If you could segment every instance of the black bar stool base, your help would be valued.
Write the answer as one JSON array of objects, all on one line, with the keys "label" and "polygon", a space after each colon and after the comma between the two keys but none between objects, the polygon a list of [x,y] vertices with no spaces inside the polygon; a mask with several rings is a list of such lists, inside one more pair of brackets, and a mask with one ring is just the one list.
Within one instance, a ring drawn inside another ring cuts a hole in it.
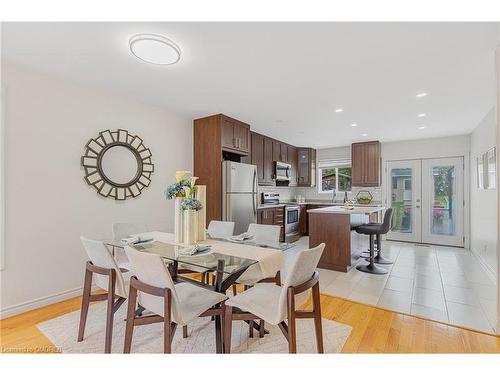
[{"label": "black bar stool base", "polygon": [[383,274],[387,274],[389,272],[387,270],[373,265],[367,264],[369,265],[359,265],[355,268],[359,271],[367,273],[383,275]]},{"label": "black bar stool base", "polygon": [[393,261],[387,259],[382,257],[378,255],[374,257],[374,263],[379,264],[384,264],[386,265],[393,264]]}]

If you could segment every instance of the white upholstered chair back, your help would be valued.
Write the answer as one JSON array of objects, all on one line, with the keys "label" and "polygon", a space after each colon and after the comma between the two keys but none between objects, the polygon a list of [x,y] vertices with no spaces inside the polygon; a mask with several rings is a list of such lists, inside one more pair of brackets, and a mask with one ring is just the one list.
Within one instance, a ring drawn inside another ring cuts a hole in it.
[{"label": "white upholstered chair back", "polygon": [[[126,288],[122,273],[116,261],[108,248],[103,242],[89,239],[82,236],[80,238],[83,246],[86,251],[89,258],[94,265],[102,268],[111,269],[115,269],[116,273],[116,278],[115,293],[123,297],[127,297],[128,291]],[[95,281],[98,286],[104,290],[108,290],[109,282],[109,278],[106,276],[94,273]]]},{"label": "white upholstered chair back", "polygon": [[149,228],[146,224],[140,223],[112,223],[112,234],[114,240],[120,240],[128,236],[140,233],[149,232]]},{"label": "white upholstered chair back", "polygon": [[248,228],[247,233],[251,234],[255,237],[251,240],[257,243],[263,242],[261,243],[279,243],[281,230],[281,226],[275,225],[267,225],[250,223]]},{"label": "white upholstered chair back", "polygon": [[[126,245],[125,251],[130,263],[131,272],[140,281],[149,285],[160,288],[168,288],[171,290],[172,302],[172,308],[173,320],[180,323],[182,320],[178,297],[176,293],[174,284],[168,269],[162,258],[158,255],[138,251]],[[138,302],[145,308],[159,315],[164,316],[164,298],[144,293],[138,291]]]},{"label": "white upholstered chair back", "polygon": [[234,234],[234,230],[235,224],[234,222],[212,220],[209,224],[207,231],[211,238],[215,238],[224,239],[230,237]]},{"label": "white upholstered chair back", "polygon": [[[286,311],[287,297],[287,288],[297,286],[309,280],[316,270],[316,269],[325,246],[324,242],[315,248],[304,250],[298,253],[288,269],[284,269],[280,272],[283,278],[282,289],[279,304],[280,314],[284,311]],[[309,295],[309,291],[306,291],[296,296],[295,302],[297,307],[306,302]]]}]

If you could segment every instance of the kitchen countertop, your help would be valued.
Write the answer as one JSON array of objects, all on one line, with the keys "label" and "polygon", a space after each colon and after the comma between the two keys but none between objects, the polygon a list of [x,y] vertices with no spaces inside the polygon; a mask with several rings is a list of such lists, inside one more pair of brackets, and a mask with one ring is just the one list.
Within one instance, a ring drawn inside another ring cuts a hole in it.
[{"label": "kitchen countertop", "polygon": [[359,215],[359,214],[363,215],[367,215],[381,211],[385,209],[385,208],[381,206],[373,207],[367,207],[365,206],[361,207],[357,206],[353,206],[354,208],[350,210],[346,210],[343,206],[329,206],[331,207],[326,207],[314,209],[307,210],[308,213],[329,214],[336,214]]},{"label": "kitchen countertop", "polygon": [[[281,208],[287,205],[296,205],[300,206],[309,205],[315,205],[334,206],[340,207],[344,205],[343,202],[334,202],[322,200],[307,200],[304,202],[298,203],[294,201],[283,201],[278,204],[259,204],[257,208],[258,210],[272,208]],[[376,203],[364,204],[354,204],[353,207],[382,207],[382,204],[375,202]]]}]

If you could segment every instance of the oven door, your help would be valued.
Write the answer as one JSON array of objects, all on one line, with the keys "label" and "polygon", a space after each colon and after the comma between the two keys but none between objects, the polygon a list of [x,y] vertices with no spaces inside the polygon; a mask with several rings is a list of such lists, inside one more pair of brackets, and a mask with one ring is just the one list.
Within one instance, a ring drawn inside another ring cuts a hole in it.
[{"label": "oven door", "polygon": [[299,208],[295,206],[291,207],[285,207],[285,233],[289,233],[298,232],[299,226]]}]

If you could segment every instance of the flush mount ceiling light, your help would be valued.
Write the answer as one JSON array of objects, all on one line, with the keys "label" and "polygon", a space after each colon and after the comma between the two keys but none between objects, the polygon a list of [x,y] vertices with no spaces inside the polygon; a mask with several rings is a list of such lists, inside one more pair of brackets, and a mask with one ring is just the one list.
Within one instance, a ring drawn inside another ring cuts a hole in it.
[{"label": "flush mount ceiling light", "polygon": [[418,130],[423,130],[427,127],[425,126],[420,126],[419,125]]},{"label": "flush mount ceiling light", "polygon": [[362,133],[361,136],[366,137],[369,135],[366,133]]},{"label": "flush mount ceiling light", "polygon": [[415,96],[418,98],[422,98],[428,95],[426,92],[422,92],[420,93],[419,93]]},{"label": "flush mount ceiling light", "polygon": [[426,117],[426,114],[424,113],[420,113],[420,115],[419,113],[417,117],[421,118]]},{"label": "flush mount ceiling light", "polygon": [[177,63],[180,59],[181,51],[178,45],[171,40],[161,35],[144,33],[133,35],[129,40],[129,44],[132,54],[141,60],[150,63],[160,65],[171,65]]},{"label": "flush mount ceiling light", "polygon": [[342,108],[337,108],[339,109],[335,109],[335,113],[340,113],[344,111]]},{"label": "flush mount ceiling light", "polygon": [[353,123],[352,122],[351,127],[357,127],[358,126],[357,123]]}]

